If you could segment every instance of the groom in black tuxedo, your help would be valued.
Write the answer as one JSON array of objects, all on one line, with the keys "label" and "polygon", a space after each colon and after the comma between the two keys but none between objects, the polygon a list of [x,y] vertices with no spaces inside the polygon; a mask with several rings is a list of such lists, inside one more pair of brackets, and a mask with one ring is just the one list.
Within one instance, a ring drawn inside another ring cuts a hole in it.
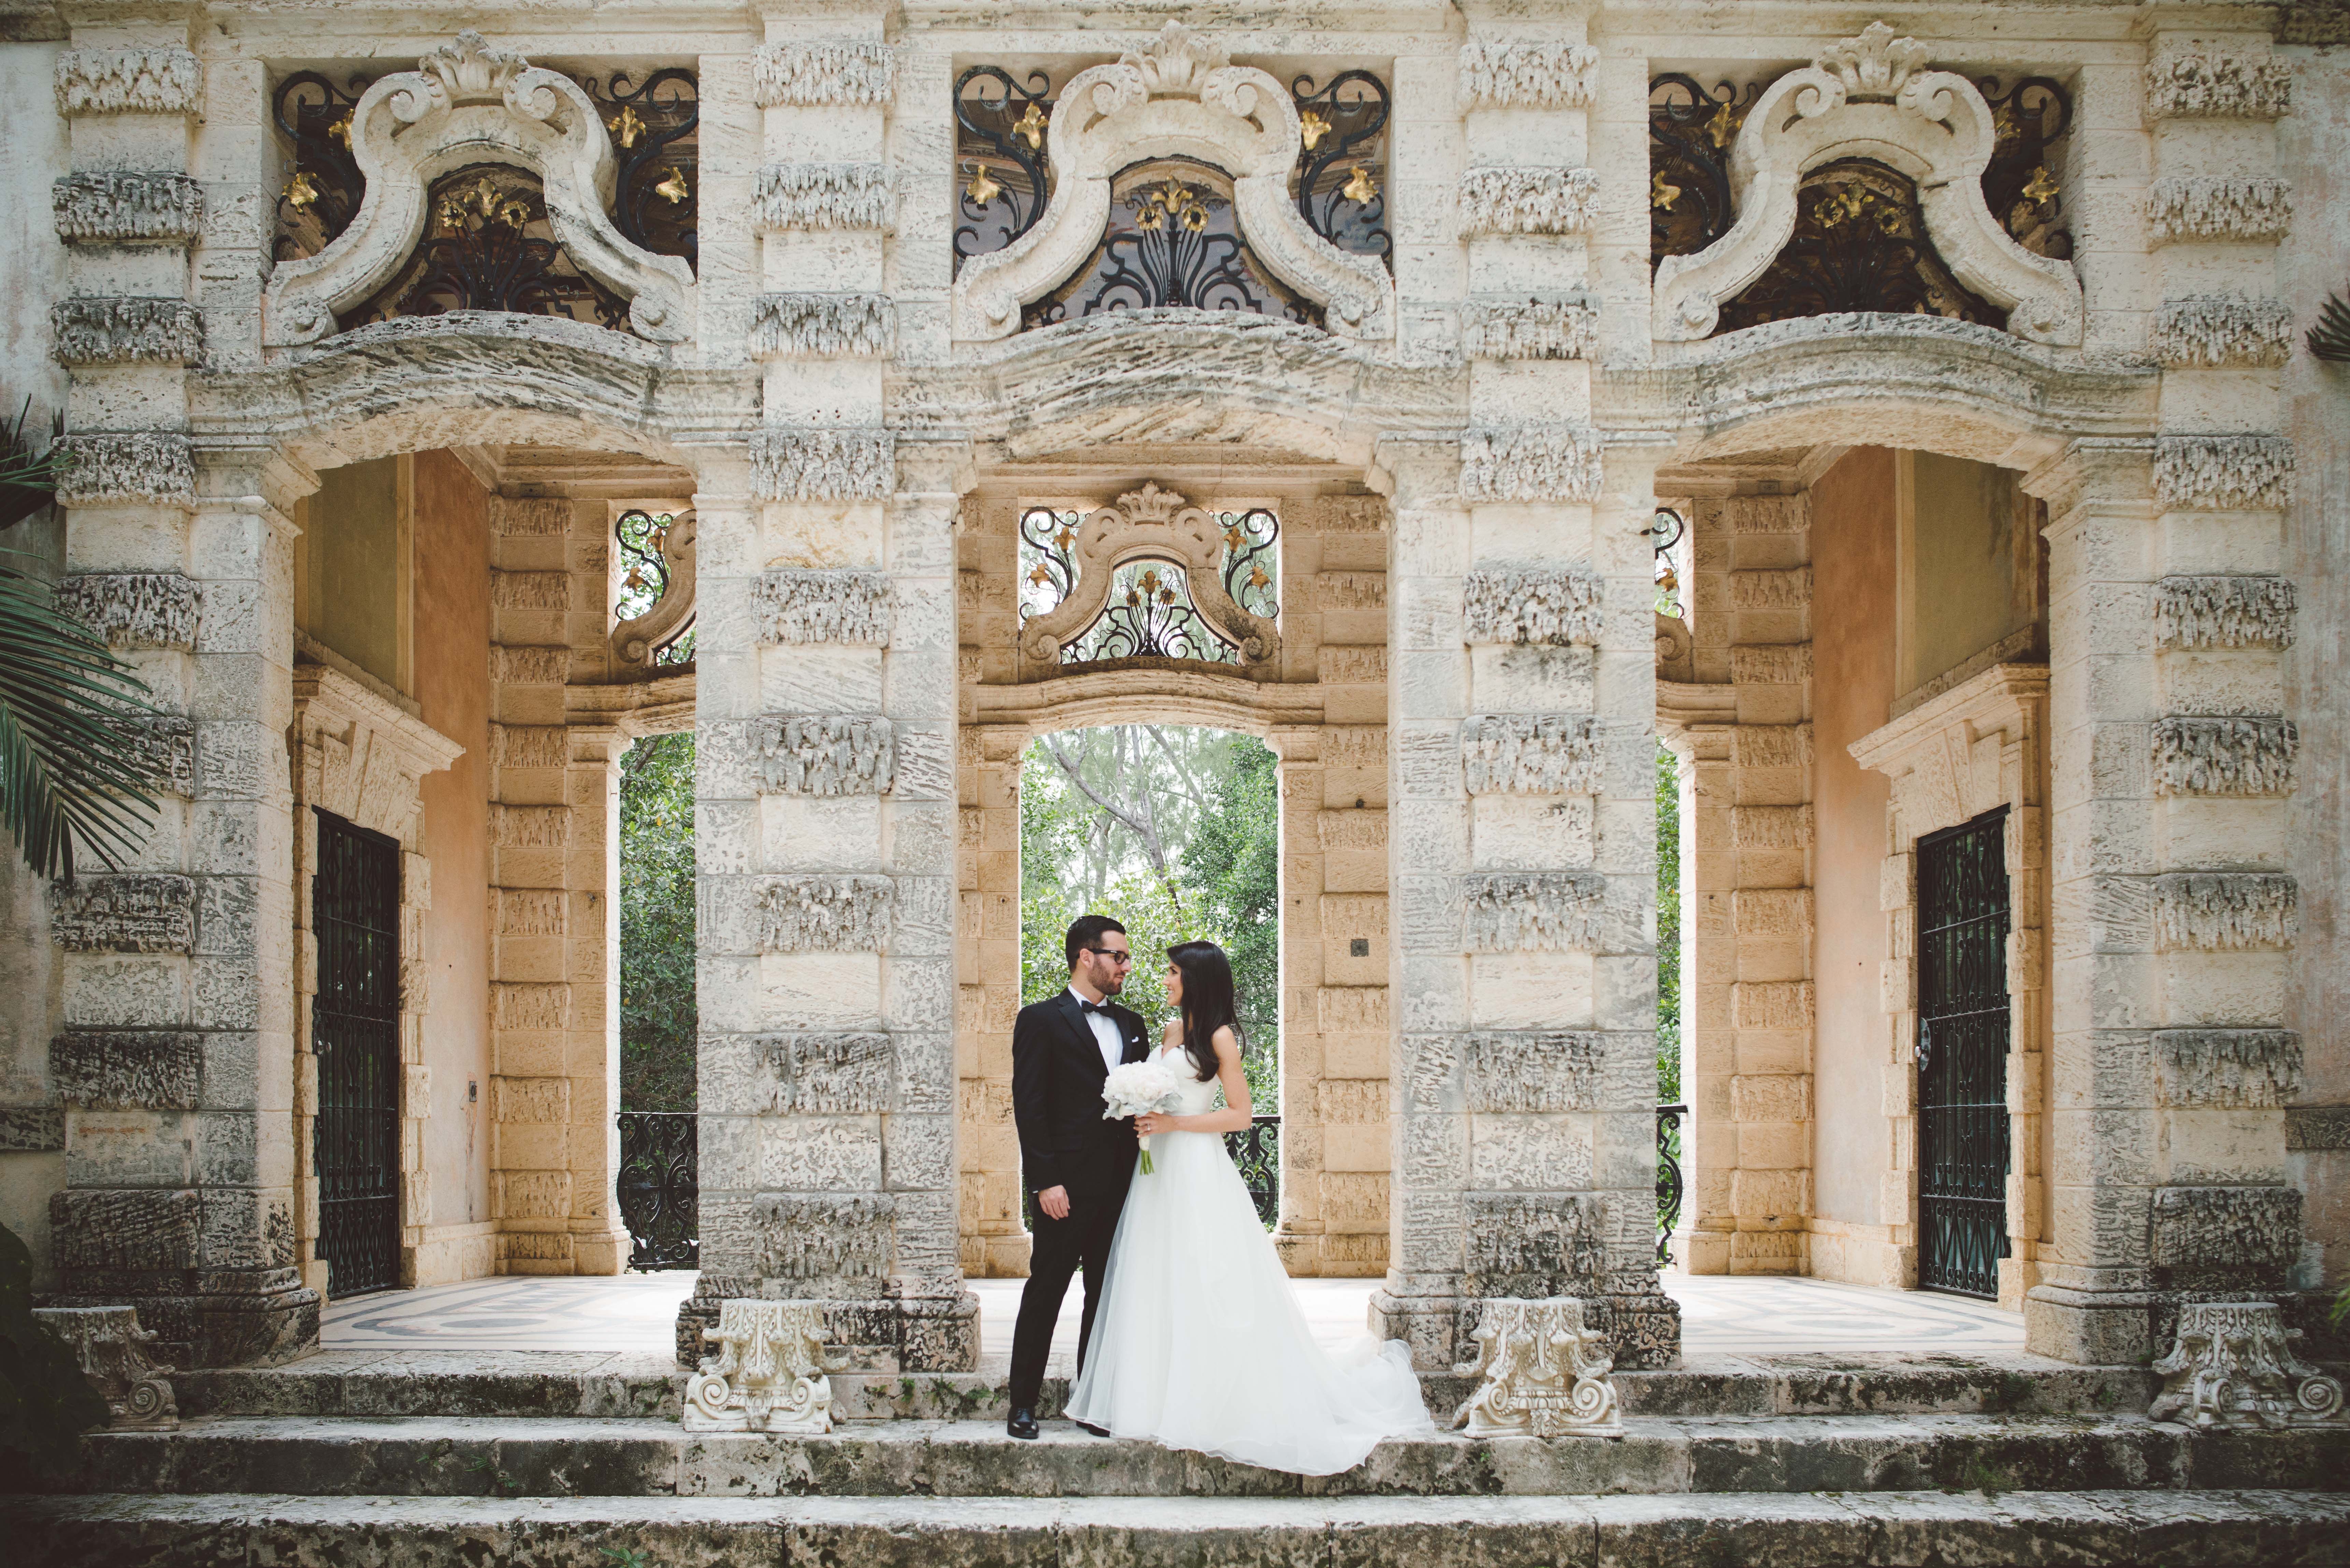
[{"label": "groom in black tuxedo", "polygon": [[1007,1429],[1014,1438],[1038,1437],[1035,1409],[1056,1320],[1073,1273],[1082,1267],[1086,1287],[1077,1363],[1082,1366],[1118,1222],[1136,1163],[1138,1142],[1131,1119],[1107,1119],[1101,1087],[1111,1066],[1145,1060],[1149,1050],[1141,1015],[1110,1000],[1121,992],[1133,961],[1125,928],[1107,916],[1088,915],[1074,922],[1064,940],[1070,978],[1066,991],[1020,1011],[1013,1036],[1013,1098],[1026,1190],[1031,1196],[1032,1257],[1014,1337]]}]

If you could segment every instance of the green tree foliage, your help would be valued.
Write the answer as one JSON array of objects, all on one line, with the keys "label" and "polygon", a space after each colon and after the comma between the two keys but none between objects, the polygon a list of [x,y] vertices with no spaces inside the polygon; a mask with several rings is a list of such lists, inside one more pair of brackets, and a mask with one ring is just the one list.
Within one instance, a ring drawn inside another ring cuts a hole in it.
[{"label": "green tree foliage", "polygon": [[697,1004],[694,815],[694,738],[690,732],[640,739],[624,754],[621,766],[620,907],[621,1108],[635,1111],[691,1111],[696,1109]]},{"label": "green tree foliage", "polygon": [[1656,805],[1657,835],[1657,927],[1658,1000],[1656,1036],[1659,1103],[1678,1103],[1681,1096],[1680,1070],[1681,976],[1680,971],[1680,839],[1679,830],[1678,761],[1671,753],[1659,745],[1657,759]]},{"label": "green tree foliage", "polygon": [[1024,755],[1022,780],[1022,974],[1024,1003],[1049,997],[1066,983],[1062,938],[1070,921],[1086,913],[1109,913],[1124,924],[1138,961],[1123,996],[1158,1030],[1170,1015],[1164,990],[1165,949],[1180,941],[1208,939],[1223,945],[1233,962],[1239,1007],[1249,1044],[1243,1061],[1257,1113],[1273,1114],[1278,1107],[1278,856],[1276,759],[1259,741],[1220,732],[1155,726],[1124,726],[1042,737]]}]

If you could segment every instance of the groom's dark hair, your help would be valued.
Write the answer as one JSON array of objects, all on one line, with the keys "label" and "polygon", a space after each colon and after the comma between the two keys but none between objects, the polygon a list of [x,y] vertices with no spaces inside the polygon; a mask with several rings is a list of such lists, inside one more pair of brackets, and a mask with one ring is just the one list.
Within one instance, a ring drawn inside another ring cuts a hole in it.
[{"label": "groom's dark hair", "polygon": [[1080,952],[1096,947],[1104,932],[1115,931],[1122,935],[1128,934],[1122,924],[1113,918],[1101,915],[1088,915],[1080,918],[1070,926],[1065,939],[1065,953],[1069,970],[1074,971],[1078,964]]}]

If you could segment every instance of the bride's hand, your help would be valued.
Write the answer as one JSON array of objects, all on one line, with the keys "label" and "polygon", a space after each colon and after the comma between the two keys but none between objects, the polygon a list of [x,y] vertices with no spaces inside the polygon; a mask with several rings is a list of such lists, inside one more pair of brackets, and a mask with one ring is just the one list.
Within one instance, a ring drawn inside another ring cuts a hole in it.
[{"label": "bride's hand", "polygon": [[1146,1113],[1134,1117],[1136,1132],[1140,1135],[1147,1136],[1177,1130],[1178,1118],[1170,1115],[1152,1113]]}]

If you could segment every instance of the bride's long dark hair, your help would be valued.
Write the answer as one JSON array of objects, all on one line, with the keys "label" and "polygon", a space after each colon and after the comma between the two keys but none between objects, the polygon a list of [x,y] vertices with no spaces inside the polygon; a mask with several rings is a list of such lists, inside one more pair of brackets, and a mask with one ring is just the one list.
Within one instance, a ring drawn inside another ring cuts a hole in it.
[{"label": "bride's long dark hair", "polygon": [[1234,981],[1227,955],[1218,944],[1204,940],[1176,944],[1168,950],[1169,960],[1181,974],[1182,992],[1180,1006],[1183,1047],[1201,1083],[1217,1077],[1220,1068],[1212,1040],[1219,1028],[1231,1026],[1239,1044],[1244,1044],[1244,1035],[1236,1015]]}]

